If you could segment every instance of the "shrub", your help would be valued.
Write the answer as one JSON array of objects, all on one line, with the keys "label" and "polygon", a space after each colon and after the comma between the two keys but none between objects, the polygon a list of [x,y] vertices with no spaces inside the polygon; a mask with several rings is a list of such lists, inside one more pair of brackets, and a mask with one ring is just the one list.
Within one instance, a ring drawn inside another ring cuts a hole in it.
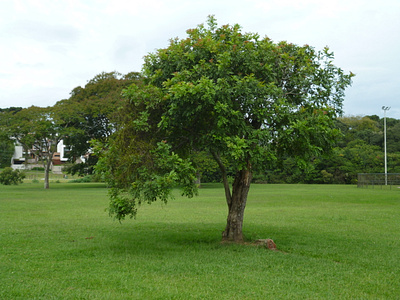
[{"label": "shrub", "polygon": [[45,171],[45,168],[43,167],[34,167],[30,170],[35,171]]},{"label": "shrub", "polygon": [[85,175],[87,176],[77,179],[68,181],[71,183],[88,183],[93,182],[93,178],[92,175]]},{"label": "shrub", "polygon": [[18,170],[14,170],[10,167],[6,167],[0,174],[0,183],[4,185],[17,185],[20,183],[22,183],[24,178],[26,177],[24,173],[23,173]]}]

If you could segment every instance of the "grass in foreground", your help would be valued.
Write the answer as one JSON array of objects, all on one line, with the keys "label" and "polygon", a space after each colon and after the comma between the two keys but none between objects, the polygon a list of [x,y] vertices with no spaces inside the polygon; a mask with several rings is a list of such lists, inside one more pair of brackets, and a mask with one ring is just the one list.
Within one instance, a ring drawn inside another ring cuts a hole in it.
[{"label": "grass in foreground", "polygon": [[61,183],[44,190],[40,184],[24,184],[20,186],[0,186],[0,299],[305,299],[396,299],[400,293],[400,218],[400,190],[363,190],[352,186],[306,185],[252,185],[245,214],[244,232],[248,239],[272,238],[280,251],[275,252],[253,246],[220,244],[221,233],[225,226],[226,206],[221,185],[206,185],[200,192],[200,196],[193,199],[178,198],[167,205],[155,204],[140,208],[137,220],[127,220],[120,224],[108,217],[104,210],[108,204],[107,193],[102,185]]}]

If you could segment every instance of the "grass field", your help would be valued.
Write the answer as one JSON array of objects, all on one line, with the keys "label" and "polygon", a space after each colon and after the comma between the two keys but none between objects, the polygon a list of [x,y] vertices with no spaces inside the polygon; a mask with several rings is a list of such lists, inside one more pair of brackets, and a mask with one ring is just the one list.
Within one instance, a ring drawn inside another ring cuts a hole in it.
[{"label": "grass field", "polygon": [[[50,185],[56,183],[63,183],[68,182],[72,180],[80,178],[78,175],[55,174],[51,172],[49,174],[49,179]],[[44,171],[27,170],[29,171],[24,171],[24,172],[26,176],[24,180],[24,182],[29,183],[36,181],[44,183],[44,175],[45,177]]]},{"label": "grass field", "polygon": [[400,190],[358,189],[354,186],[312,185],[252,185],[245,214],[244,233],[248,239],[272,238],[280,251],[273,251],[248,245],[228,245],[220,243],[221,233],[224,228],[227,210],[221,185],[205,185],[200,191],[200,195],[192,200],[178,197],[165,206],[158,203],[141,207],[136,220],[126,220],[121,224],[109,218],[105,209],[108,204],[106,189],[100,184],[84,184],[62,183],[52,184],[50,190],[42,190],[42,184],[26,183],[19,186],[0,186],[0,299],[398,299],[400,292]]}]

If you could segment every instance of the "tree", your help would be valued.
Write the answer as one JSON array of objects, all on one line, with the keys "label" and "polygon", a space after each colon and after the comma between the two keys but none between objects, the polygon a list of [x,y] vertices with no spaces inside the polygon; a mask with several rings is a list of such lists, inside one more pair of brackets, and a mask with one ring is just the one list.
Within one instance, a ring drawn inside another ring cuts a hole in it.
[{"label": "tree", "polygon": [[[65,138],[64,143],[69,146],[68,158],[73,162],[78,158],[89,153],[91,148],[90,141],[94,139],[101,141],[106,141],[109,136],[116,130],[116,124],[113,119],[122,102],[122,98],[121,94],[122,90],[131,84],[140,82],[140,74],[133,72],[123,75],[117,72],[112,72],[106,73],[104,72],[97,75],[93,78],[83,87],[78,86],[71,91],[71,95],[69,99],[59,101],[55,106],[59,112],[68,123],[69,134]],[[84,162],[78,164],[74,164],[66,170],[73,174],[77,173],[80,175],[92,173],[93,166],[97,163],[97,157],[91,153]]]},{"label": "tree", "polygon": [[370,117],[366,116],[363,117],[359,116],[347,116],[345,117],[340,117],[337,121],[337,125],[341,130],[344,136],[341,140],[341,146],[344,146],[355,139],[359,139],[363,140],[369,144],[378,145],[383,145],[383,136],[382,132],[383,128],[380,128],[379,123],[374,116]]},{"label": "tree", "polygon": [[203,151],[193,151],[192,159],[191,159],[197,173],[197,180],[196,184],[201,185],[201,182],[217,182],[221,180],[221,175],[219,171],[219,167],[209,152]]},{"label": "tree", "polygon": [[387,128],[387,151],[390,152],[400,152],[400,120],[391,119],[391,126]]},{"label": "tree", "polygon": [[[193,182],[183,181],[184,176],[196,171],[190,165],[190,156],[193,149],[210,152],[221,170],[228,210],[227,223],[222,237],[223,241],[243,242],[244,238],[242,231],[244,213],[253,173],[259,170],[265,170],[267,165],[289,152],[300,163],[309,157],[331,147],[333,141],[339,132],[334,127],[334,120],[341,111],[345,88],[351,84],[352,73],[347,75],[333,64],[333,55],[328,48],[318,51],[308,45],[299,46],[285,42],[276,43],[252,33],[242,33],[239,25],[217,27],[214,17],[208,17],[208,28],[203,25],[187,31],[188,37],[182,40],[172,39],[169,46],[146,56],[143,71],[147,86],[133,86],[124,93],[127,99],[123,124],[110,145],[102,162],[103,170],[107,172],[110,184],[113,188],[111,194],[111,211],[119,218],[136,214],[136,204],[145,201],[166,200],[173,182],[185,187],[184,193],[191,196]],[[228,169],[234,173],[233,186],[228,183]],[[166,160],[165,165],[159,162],[160,157]],[[151,186],[152,190],[145,188]]]},{"label": "tree", "polygon": [[23,146],[26,151],[29,151],[39,158],[42,163],[45,170],[45,179],[44,188],[49,189],[49,174],[54,153],[57,151],[57,144],[65,137],[66,133],[65,129],[66,121],[61,119],[59,114],[56,109],[49,107],[45,108],[33,106],[31,107],[23,109],[14,114],[8,116],[7,126],[3,128],[5,129],[10,137],[14,138]]},{"label": "tree", "polygon": [[8,107],[10,108],[1,109],[0,107],[0,114],[5,113],[9,113],[7,112],[14,113],[15,113],[23,109],[21,108],[23,107]]},{"label": "tree", "polygon": [[9,117],[10,116],[23,109],[20,107],[9,107],[11,108],[0,109],[0,168],[9,167],[11,162],[12,157],[14,152],[14,142],[8,135],[6,129],[8,125]]},{"label": "tree", "polygon": [[2,137],[0,133],[0,168],[9,167],[10,165],[11,159],[13,155],[14,151],[14,145],[12,141],[6,137]]}]

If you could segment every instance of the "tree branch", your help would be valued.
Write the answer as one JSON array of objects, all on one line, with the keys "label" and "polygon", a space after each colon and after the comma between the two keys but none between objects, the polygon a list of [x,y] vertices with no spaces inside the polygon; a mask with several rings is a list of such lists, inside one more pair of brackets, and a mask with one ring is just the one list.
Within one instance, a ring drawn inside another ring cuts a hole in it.
[{"label": "tree branch", "polygon": [[225,191],[226,200],[228,205],[228,207],[230,207],[232,202],[232,197],[228,181],[226,169],[219,155],[219,154],[214,151],[210,151],[213,157],[217,163],[221,171],[222,175],[223,183]]}]

